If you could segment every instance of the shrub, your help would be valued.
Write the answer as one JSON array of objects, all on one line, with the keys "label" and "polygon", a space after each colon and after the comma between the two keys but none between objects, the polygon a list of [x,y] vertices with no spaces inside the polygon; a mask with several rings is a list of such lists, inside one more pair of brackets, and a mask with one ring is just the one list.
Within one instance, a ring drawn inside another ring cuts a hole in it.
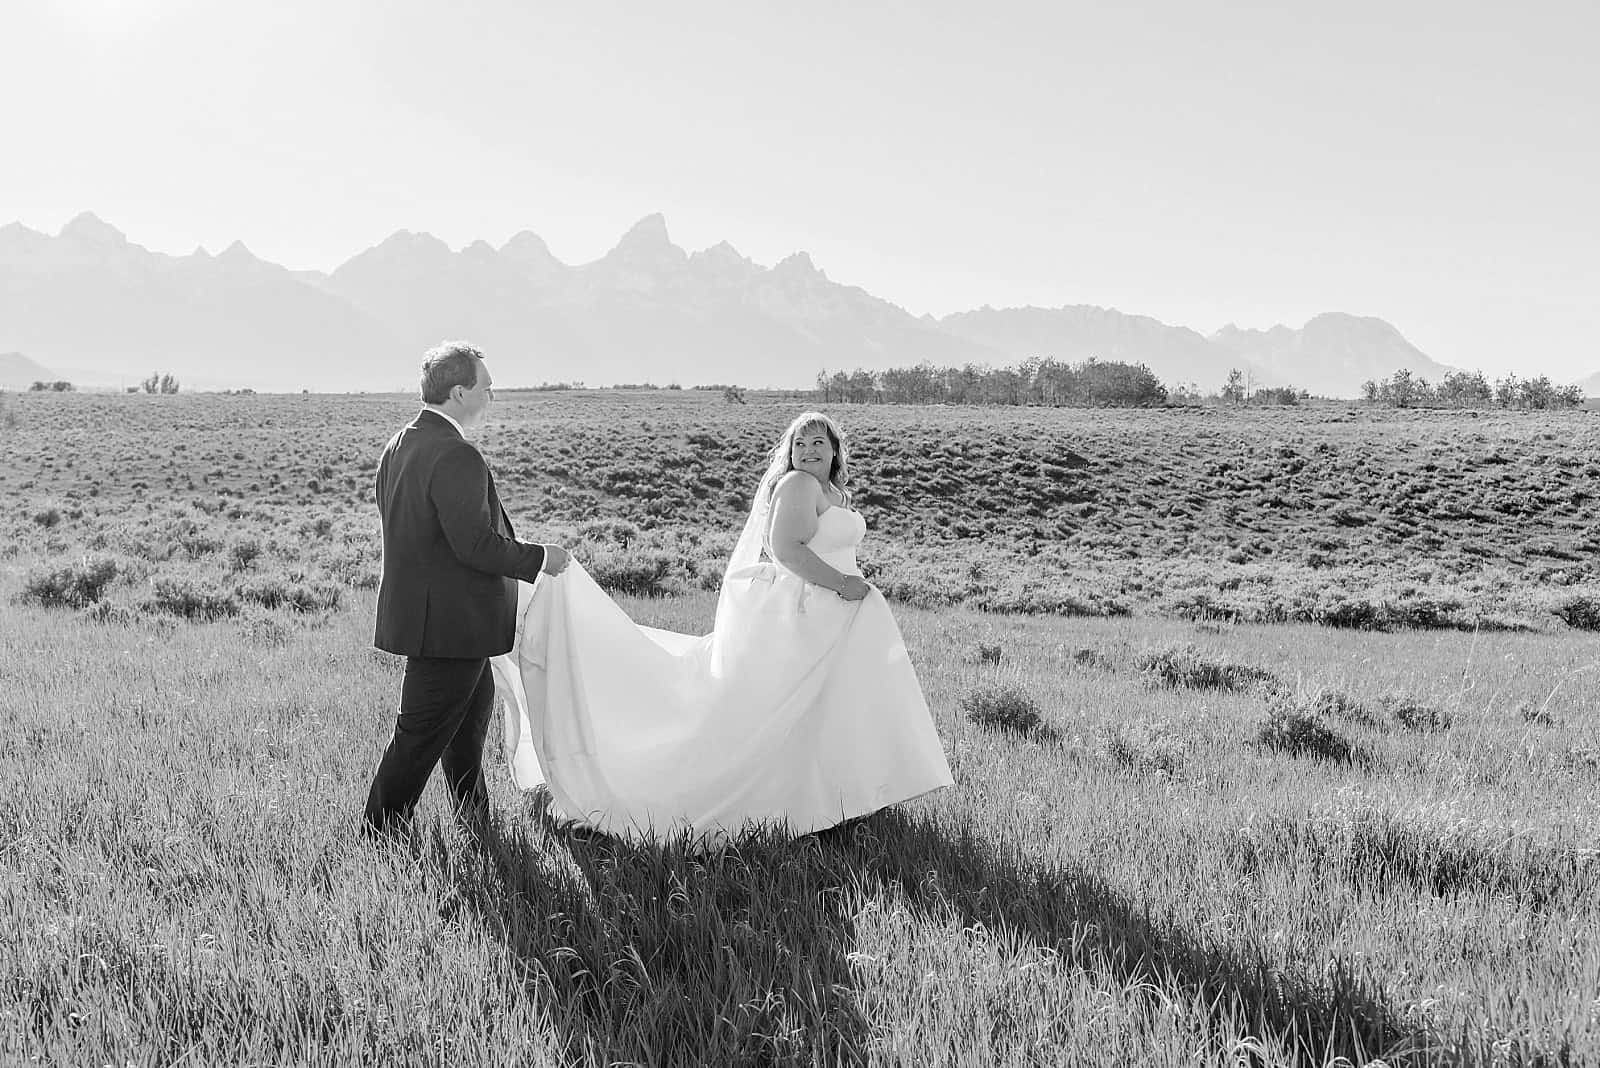
[{"label": "shrub", "polygon": [[268,610],[283,608],[299,613],[307,613],[337,608],[341,600],[341,593],[338,587],[324,584],[313,585],[279,578],[267,578],[254,583],[240,585],[235,592],[241,602],[259,605]]},{"label": "shrub", "polygon": [[235,571],[242,571],[250,568],[262,553],[262,547],[257,539],[247,538],[232,544],[229,549],[229,558],[230,568]]},{"label": "shrub", "polygon": [[208,530],[194,523],[185,521],[173,534],[177,546],[191,559],[197,559],[216,552],[222,548],[223,542],[212,536]]},{"label": "shrub", "polygon": [[1281,685],[1276,675],[1264,669],[1225,662],[1204,654],[1192,645],[1142,652],[1136,657],[1135,666],[1161,685],[1197,689],[1213,689],[1231,692],[1247,691],[1266,685]]},{"label": "shrub", "polygon": [[1464,606],[1461,598],[1448,593],[1410,589],[1405,589],[1393,601],[1385,605],[1384,624],[1388,626],[1423,628],[1443,628],[1457,625],[1457,614]]},{"label": "shrub", "polygon": [[1000,664],[1003,654],[1003,647],[998,644],[990,644],[979,642],[977,648],[977,662],[985,664]]},{"label": "shrub", "polygon": [[44,607],[84,608],[100,600],[105,589],[118,575],[118,567],[115,561],[107,558],[99,558],[47,572],[36,573],[25,579],[21,600],[25,603],[36,603]]},{"label": "shrub", "polygon": [[1381,706],[1394,722],[1405,730],[1423,732],[1446,730],[1451,724],[1451,716],[1442,708],[1427,704],[1411,694],[1394,694],[1383,696]]},{"label": "shrub", "polygon": [[1589,631],[1600,630],[1600,596],[1575,594],[1564,598],[1555,604],[1550,611],[1570,627]]},{"label": "shrub", "polygon": [[1131,724],[1116,724],[1100,735],[1098,747],[1100,753],[1116,766],[1140,773],[1156,772],[1171,775],[1177,775],[1186,764],[1193,746],[1193,737],[1165,723],[1136,722]]},{"label": "shrub", "polygon": [[279,619],[258,607],[252,606],[241,612],[238,624],[242,636],[251,644],[269,648],[280,647],[287,643],[290,631],[288,626]]},{"label": "shrub", "polygon": [[1328,626],[1361,629],[1382,629],[1383,617],[1380,607],[1369,599],[1334,589],[1320,591],[1309,615],[1309,621]]},{"label": "shrub", "polygon": [[1080,648],[1073,651],[1071,655],[1072,663],[1077,666],[1110,671],[1115,669],[1116,665],[1115,661],[1100,651],[1090,648]]},{"label": "shrub", "polygon": [[205,589],[186,579],[165,577],[155,580],[149,605],[153,609],[193,621],[209,621],[238,615],[240,605],[234,594]]},{"label": "shrub", "polygon": [[972,606],[984,611],[1011,614],[1106,617],[1128,615],[1130,609],[1116,598],[1103,598],[1052,583],[1026,583],[1009,585],[975,594],[968,598]]},{"label": "shrub", "polygon": [[1332,690],[1316,690],[1303,700],[1306,708],[1319,717],[1337,719],[1367,727],[1377,728],[1383,725],[1366,705],[1342,691]]},{"label": "shrub", "polygon": [[1557,727],[1557,721],[1554,715],[1549,710],[1548,702],[1543,703],[1530,701],[1522,703],[1519,707],[1519,713],[1523,721],[1531,725],[1548,728]]},{"label": "shrub", "polygon": [[1258,726],[1256,744],[1271,750],[1332,762],[1354,763],[1368,760],[1368,755],[1362,747],[1338,733],[1316,712],[1300,706],[1292,700],[1274,702],[1268,715]]},{"label": "shrub", "polygon": [[970,721],[983,728],[1030,736],[1040,731],[1043,723],[1036,704],[1030,695],[1019,687],[1007,684],[987,684],[975,688],[959,698],[958,705]]},{"label": "shrub", "polygon": [[138,614],[132,609],[103,599],[92,603],[83,609],[81,614],[87,621],[103,624],[131,625],[138,620]]},{"label": "shrub", "polygon": [[873,583],[887,599],[915,607],[934,609],[950,607],[963,601],[971,591],[967,581],[931,568],[919,568],[914,565],[883,570],[871,577]]},{"label": "shrub", "polygon": [[59,525],[62,519],[61,511],[53,506],[32,513],[30,519],[37,525],[45,529],[51,529]]},{"label": "shrub", "polygon": [[1220,622],[1241,622],[1247,620],[1248,612],[1236,602],[1220,596],[1213,591],[1201,589],[1187,589],[1168,595],[1163,606],[1164,612],[1177,618],[1195,621]]},{"label": "shrub", "polygon": [[600,543],[613,544],[626,549],[640,534],[639,528],[632,523],[621,519],[599,519],[586,522],[579,526],[578,531],[581,537]]},{"label": "shrub", "polygon": [[670,592],[664,583],[675,561],[673,557],[660,553],[633,551],[598,557],[585,563],[585,568],[598,585],[609,592],[649,596],[660,596]]}]

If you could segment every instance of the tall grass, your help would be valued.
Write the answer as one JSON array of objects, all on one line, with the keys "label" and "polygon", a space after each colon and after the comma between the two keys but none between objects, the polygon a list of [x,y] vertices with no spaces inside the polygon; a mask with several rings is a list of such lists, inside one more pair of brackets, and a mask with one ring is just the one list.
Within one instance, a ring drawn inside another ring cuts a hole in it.
[{"label": "tall grass", "polygon": [[[1579,1063],[1600,1055],[1600,1032],[1580,992],[1600,989],[1593,776],[1561,758],[1593,735],[1594,684],[1572,670],[1584,652],[1559,636],[1392,636],[1271,627],[1204,634],[1162,621],[1048,621],[904,610],[901,617],[958,776],[955,789],[840,831],[798,839],[769,828],[708,854],[672,841],[630,845],[557,827],[497,775],[494,827],[479,841],[455,830],[441,793],[430,792],[414,840],[377,848],[356,833],[361,796],[391,721],[398,665],[366,647],[371,594],[321,619],[285,615],[272,642],[255,642],[248,621],[99,624],[56,608],[14,607],[0,623],[9,744],[0,758],[0,894],[9,922],[0,950],[6,1009],[0,1057],[6,1063],[585,1063],[1185,1064],[1284,1063]],[[1446,730],[1426,734],[1347,725],[1375,754],[1368,766],[1308,764],[1252,745],[1263,696],[1148,687],[1129,649],[1187,641],[1228,662],[1292,664],[1373,701],[1399,678],[1421,690],[1442,668],[1479,687]],[[960,696],[1001,675],[1031,694],[1055,742],[994,733],[960,715]],[[1183,724],[1182,774],[1152,776],[1108,751],[1103,738],[1162,739]],[[693,630],[708,623],[712,598],[626,599],[642,621]],[[1560,725],[1533,728],[1516,709],[1562,676]],[[999,639],[1004,667],[961,654]],[[1102,653],[1099,670],[1072,669],[1086,642]]]},{"label": "tall grass", "polygon": [[[879,414],[855,434],[874,535],[866,559],[906,600],[895,607],[956,775],[955,788],[816,837],[762,828],[713,853],[669,841],[629,845],[556,826],[495,772],[492,826],[478,839],[458,832],[432,786],[414,839],[377,848],[359,835],[357,813],[394,715],[400,664],[369,648],[376,573],[371,457],[412,404],[396,398],[173,398],[157,428],[117,397],[16,398],[15,463],[0,472],[11,506],[0,525],[0,1064],[776,1064],[1600,1064],[1600,676],[1587,630],[1588,570],[1565,543],[1588,535],[1577,495],[1593,472],[1509,416],[1433,428],[1484,453],[1488,435],[1519,435],[1529,459],[1504,473],[1567,495],[1549,531],[1505,530],[1472,497],[1472,470],[1426,477],[1406,424],[1308,414],[1309,424],[1241,418],[1221,427],[1183,415]],[[560,540],[612,567],[623,604],[641,623],[699,632],[711,623],[714,581],[774,407],[657,408],[517,399],[487,441],[523,535]],[[977,495],[1004,468],[1029,487],[1059,480],[1030,458],[1038,428],[1095,460],[1061,493]],[[1348,582],[1411,507],[1459,511],[1449,550],[1427,555],[1428,528]],[[1566,590],[1536,634],[1496,629],[1547,610],[1546,587]],[[1371,473],[1340,520],[1333,507],[1350,471]],[[601,491],[688,493],[689,505]],[[1271,436],[1300,435],[1273,455],[1255,448]]]}]

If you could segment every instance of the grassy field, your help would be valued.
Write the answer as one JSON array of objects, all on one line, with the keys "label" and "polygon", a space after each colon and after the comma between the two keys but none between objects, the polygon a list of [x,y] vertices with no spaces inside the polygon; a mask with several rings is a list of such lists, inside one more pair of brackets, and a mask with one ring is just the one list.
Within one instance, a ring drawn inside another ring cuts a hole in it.
[{"label": "grassy field", "polygon": [[[555,827],[497,777],[495,834],[481,844],[457,836],[435,787],[409,847],[364,845],[355,817],[394,714],[399,664],[369,648],[377,531],[367,483],[383,440],[413,409],[404,397],[2,397],[0,612],[0,1063],[93,1064],[1332,1064],[1600,1064],[1600,663],[1591,634],[1552,611],[1588,597],[1592,432],[1587,416],[1374,415],[1341,409],[1278,413],[838,409],[860,457],[860,497],[876,532],[865,552],[896,606],[956,774],[955,788],[821,839],[759,834],[712,854],[616,843]],[[710,624],[713,576],[765,444],[797,405],[725,406],[717,395],[504,397],[483,442],[522,534],[566,539],[615,586],[669,594],[620,597],[640,621],[698,631]],[[1291,589],[1373,608],[1366,628],[1282,621]]]}]

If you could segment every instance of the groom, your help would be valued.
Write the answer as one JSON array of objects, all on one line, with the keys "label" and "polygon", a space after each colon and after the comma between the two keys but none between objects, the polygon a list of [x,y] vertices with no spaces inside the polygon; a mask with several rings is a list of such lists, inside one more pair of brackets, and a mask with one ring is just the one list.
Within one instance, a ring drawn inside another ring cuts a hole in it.
[{"label": "groom", "polygon": [[441,763],[459,815],[469,824],[483,820],[489,807],[481,760],[496,691],[488,658],[511,650],[516,626],[517,579],[533,582],[539,573],[558,575],[567,567],[568,555],[560,546],[517,542],[483,457],[466,438],[483,420],[492,398],[492,380],[480,351],[464,343],[452,341],[425,353],[420,381],[423,410],[386,445],[376,475],[376,497],[382,525],[383,557],[374,642],[377,648],[406,657],[399,710],[392,737],[374,777],[364,813],[370,831],[385,831],[407,822],[435,765]]}]

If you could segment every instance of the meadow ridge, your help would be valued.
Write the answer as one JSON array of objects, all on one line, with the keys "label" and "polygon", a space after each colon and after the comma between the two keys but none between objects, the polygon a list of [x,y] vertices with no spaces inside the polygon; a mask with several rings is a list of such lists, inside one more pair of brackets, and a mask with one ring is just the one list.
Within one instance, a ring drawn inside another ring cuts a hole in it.
[{"label": "meadow ridge", "polygon": [[[1589,413],[1417,413],[1334,407],[1122,411],[829,406],[850,437],[868,573],[890,594],[954,769],[956,787],[823,838],[760,833],[708,854],[671,842],[631,847],[558,827],[495,775],[496,832],[481,845],[456,833],[435,783],[410,848],[374,849],[356,833],[360,801],[392,722],[400,662],[369,647],[379,547],[370,481],[382,443],[416,408],[405,396],[0,395],[0,533],[0,909],[0,1060],[7,1063],[472,1064],[1584,1064],[1600,1060],[1600,659],[1594,654],[1596,429]],[[564,541],[640,622],[694,632],[709,627],[720,570],[773,437],[807,401],[667,392],[500,395],[479,439],[522,538]]]},{"label": "meadow ridge", "polygon": [[[1144,614],[1257,622],[1297,621],[1364,627],[1548,628],[1600,626],[1599,537],[1590,514],[1600,480],[1600,423],[1591,412],[1403,411],[1331,404],[1294,408],[1050,409],[835,405],[853,449],[854,502],[872,527],[868,576],[901,603],[1062,615]],[[290,541],[301,571],[360,569],[376,528],[370,485],[378,450],[416,405],[403,396],[32,395],[12,395],[14,458],[0,485],[34,511],[7,516],[18,548],[60,545],[85,516],[137,518],[138,557],[153,539],[226,541],[246,530]],[[697,391],[505,393],[479,438],[516,521],[571,540],[638,593],[714,586],[770,441],[805,400],[726,404],[718,393]],[[112,550],[116,524],[93,521],[98,534]],[[206,557],[183,549],[168,559]]]}]

